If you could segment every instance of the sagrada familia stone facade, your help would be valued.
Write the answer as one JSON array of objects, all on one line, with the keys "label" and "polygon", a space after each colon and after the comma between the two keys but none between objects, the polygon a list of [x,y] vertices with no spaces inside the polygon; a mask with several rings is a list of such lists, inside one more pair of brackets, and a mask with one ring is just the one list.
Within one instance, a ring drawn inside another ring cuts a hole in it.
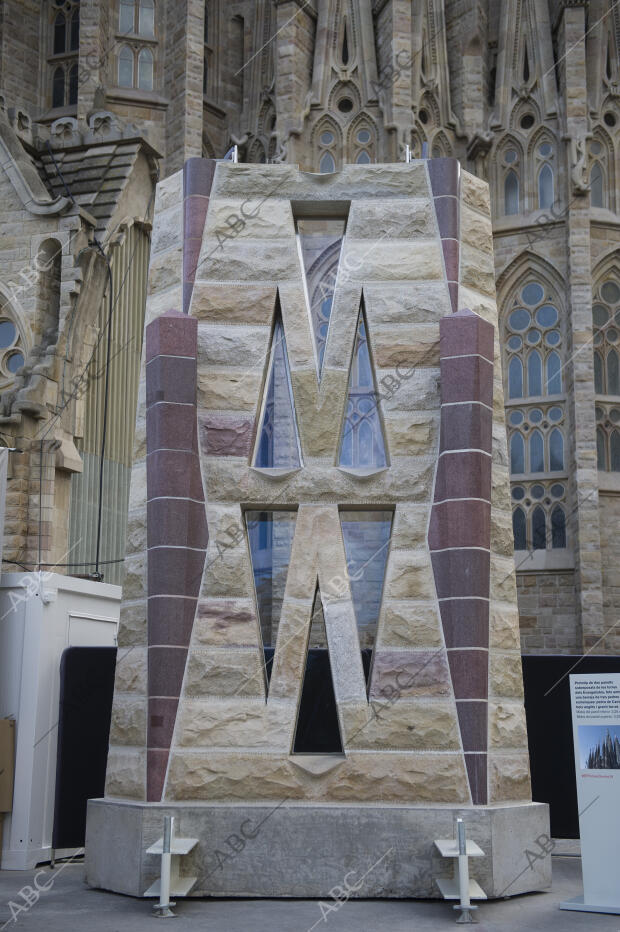
[{"label": "sagrada familia stone facade", "polygon": [[[212,837],[257,806],[282,807],[281,837],[299,832],[316,855],[338,807],[342,856],[359,856],[359,832],[375,837],[368,803],[383,804],[376,818],[424,826],[406,851],[415,878],[386,863],[376,889],[432,895],[423,846],[464,806],[487,842],[486,887],[499,896],[507,864],[545,825],[545,813],[530,800],[519,652],[618,652],[618,521],[620,514],[620,246],[618,169],[620,9],[607,0],[228,0],[49,0],[5,0],[0,25],[0,139],[2,204],[1,439],[25,451],[11,462],[4,560],[29,570],[52,565],[125,585],[106,800],[91,808],[91,833],[127,823],[134,866],[112,876],[92,844],[92,882],[140,894],[153,865],[141,859],[144,838],[155,838],[166,804]],[[247,868],[219,875],[204,848],[195,867],[202,891],[249,893]],[[254,893],[292,893],[295,860],[258,876]],[[322,894],[337,877],[300,872],[300,895]],[[325,686],[319,712],[303,704],[313,678]],[[545,886],[543,865],[510,892]],[[219,161],[235,145],[239,162]]]}]

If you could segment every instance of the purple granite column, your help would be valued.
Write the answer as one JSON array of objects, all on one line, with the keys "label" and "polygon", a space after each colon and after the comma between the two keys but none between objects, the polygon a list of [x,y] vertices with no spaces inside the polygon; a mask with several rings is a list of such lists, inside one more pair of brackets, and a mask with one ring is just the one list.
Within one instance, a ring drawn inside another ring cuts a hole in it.
[{"label": "purple granite column", "polygon": [[459,239],[459,199],[460,165],[457,159],[449,158],[428,159],[427,163],[444,257],[446,275],[453,313],[458,309],[459,265],[460,244]]},{"label": "purple granite column", "polygon": [[184,200],[183,277],[183,312],[188,314],[201,249],[202,239],[216,163],[215,159],[191,158],[185,162],[183,170]]},{"label": "purple granite column", "polygon": [[202,579],[208,536],[197,440],[196,384],[197,320],[172,309],[146,327],[146,420],[147,442],[148,658],[147,793],[148,802],[161,800],[194,617]]},{"label": "purple granite column", "polygon": [[470,786],[473,804],[487,803],[488,660],[490,575],[490,524],[494,327],[469,310],[462,310],[440,321],[441,405],[440,452],[428,538]]}]

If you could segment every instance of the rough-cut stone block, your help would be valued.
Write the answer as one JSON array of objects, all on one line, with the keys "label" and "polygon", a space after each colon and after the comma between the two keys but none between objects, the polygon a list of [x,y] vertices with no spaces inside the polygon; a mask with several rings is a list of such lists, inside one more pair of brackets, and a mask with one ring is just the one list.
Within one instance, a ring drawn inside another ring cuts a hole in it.
[{"label": "rough-cut stone block", "polygon": [[527,750],[518,754],[512,753],[489,753],[489,803],[508,801],[530,800],[531,796],[529,758]]},{"label": "rough-cut stone block", "polygon": [[523,678],[520,653],[501,653],[492,651],[490,658],[490,695],[497,697],[507,697],[523,699]]},{"label": "rough-cut stone block", "polygon": [[258,650],[248,650],[244,649],[230,650],[219,649],[215,650],[195,649],[190,652],[184,690],[188,696],[198,697],[203,696],[265,696],[264,660]]},{"label": "rough-cut stone block", "polygon": [[442,643],[440,619],[434,602],[419,605],[415,602],[384,600],[380,626],[377,641],[377,647],[410,647],[414,648],[427,647],[439,647]]},{"label": "rough-cut stone block", "polygon": [[199,437],[202,450],[205,455],[226,456],[237,456],[248,457],[252,448],[254,437],[254,418],[240,415],[211,414],[201,417],[199,421]]},{"label": "rough-cut stone block", "polygon": [[376,649],[375,653],[369,694],[373,698],[389,699],[390,696],[430,696],[437,697],[450,695],[450,678],[445,651],[440,649],[436,651],[392,651]]},{"label": "rough-cut stone block", "polygon": [[107,763],[105,792],[107,797],[118,797],[141,800],[145,799],[146,787],[146,750],[119,748],[111,746],[109,751]]},{"label": "rough-cut stone block", "polygon": [[428,600],[434,597],[433,573],[428,553],[423,551],[395,551],[389,557],[385,590],[385,597],[397,599],[415,599]]},{"label": "rough-cut stone block", "polygon": [[401,698],[394,701],[379,700],[370,704],[346,704],[341,707],[343,727],[343,741],[346,749],[437,750],[455,750],[459,748],[458,728],[454,704],[443,701],[413,700]]},{"label": "rough-cut stone block", "polygon": [[489,702],[489,726],[490,748],[505,749],[527,748],[527,733],[524,706],[518,702]]},{"label": "rough-cut stone block", "polygon": [[227,700],[211,700],[193,699],[185,701],[179,727],[179,745],[183,747],[229,748],[253,748],[288,753],[292,740],[292,734],[296,718],[296,704],[284,701],[276,701],[271,697],[266,705],[263,699],[248,700],[239,698]]},{"label": "rough-cut stone block", "polygon": [[195,645],[212,646],[259,646],[259,630],[253,600],[247,599],[222,599],[209,598],[199,601],[194,631]]},{"label": "rough-cut stone block", "polygon": [[229,283],[211,282],[203,283],[197,280],[194,287],[191,309],[191,315],[201,322],[232,325],[237,324],[269,326],[273,318],[276,296],[276,288],[273,284],[250,283],[236,283],[232,288]]},{"label": "rough-cut stone block", "polygon": [[110,744],[115,747],[124,745],[136,747],[144,746],[146,738],[146,698],[137,698],[125,696],[117,692],[114,699],[110,730]]}]

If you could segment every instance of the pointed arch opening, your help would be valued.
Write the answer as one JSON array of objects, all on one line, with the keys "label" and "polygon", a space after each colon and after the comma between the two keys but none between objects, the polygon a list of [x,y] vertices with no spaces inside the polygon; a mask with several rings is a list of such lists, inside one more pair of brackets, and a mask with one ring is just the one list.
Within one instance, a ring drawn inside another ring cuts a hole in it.
[{"label": "pointed arch opening", "polygon": [[349,376],[349,381],[345,415],[341,437],[339,460],[339,466],[350,468],[381,469],[388,465],[385,438],[380,413],[373,366],[370,351],[363,299],[359,314]]},{"label": "pointed arch opening", "polygon": [[519,179],[517,173],[511,168],[506,175],[504,183],[504,212],[506,216],[519,214],[520,199],[519,187]]},{"label": "pointed arch opening", "polygon": [[280,305],[278,299],[271,342],[265,392],[263,399],[253,462],[254,467],[264,469],[293,469],[301,467],[301,449],[294,403],[287,349]]}]

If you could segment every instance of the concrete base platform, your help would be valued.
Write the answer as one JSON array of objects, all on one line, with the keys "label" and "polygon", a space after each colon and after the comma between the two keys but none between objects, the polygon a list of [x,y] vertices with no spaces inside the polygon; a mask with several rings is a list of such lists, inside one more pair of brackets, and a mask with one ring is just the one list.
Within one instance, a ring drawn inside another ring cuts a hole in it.
[{"label": "concrete base platform", "polygon": [[86,846],[86,879],[89,886],[141,897],[159,875],[160,857],[144,853],[163,833],[164,816],[175,816],[175,834],[200,839],[196,849],[182,859],[181,874],[199,877],[191,896],[327,898],[340,890],[340,897],[379,898],[441,897],[434,878],[452,875],[453,860],[440,858],[433,840],[453,837],[456,816],[464,818],[468,837],[479,845],[486,855],[470,859],[470,873],[490,898],[549,889],[551,882],[548,805],[537,803],[464,808],[408,806],[346,806],[282,803],[273,806],[262,804],[153,804],[99,798],[88,802]]}]

